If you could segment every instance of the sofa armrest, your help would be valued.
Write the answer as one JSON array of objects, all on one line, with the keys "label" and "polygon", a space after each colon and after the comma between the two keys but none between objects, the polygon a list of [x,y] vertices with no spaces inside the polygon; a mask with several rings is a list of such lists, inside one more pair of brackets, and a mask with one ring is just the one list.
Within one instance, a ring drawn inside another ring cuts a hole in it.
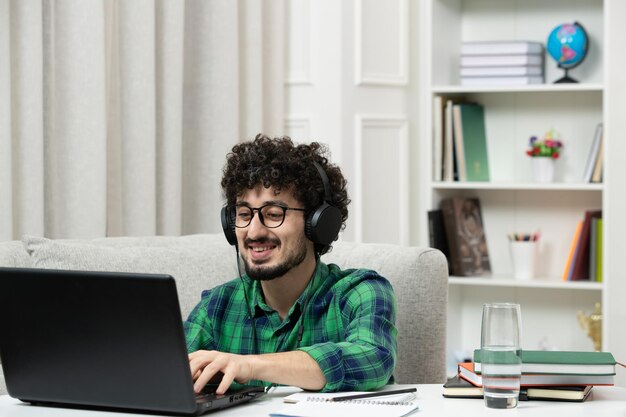
[{"label": "sofa armrest", "polygon": [[446,258],[440,251],[430,248],[406,247],[394,245],[336,242],[332,251],[322,259],[327,263],[335,263],[343,268],[371,268],[389,280],[394,289],[397,304],[398,352],[395,377],[397,383],[444,383],[446,376],[446,336],[447,318],[448,272]]}]

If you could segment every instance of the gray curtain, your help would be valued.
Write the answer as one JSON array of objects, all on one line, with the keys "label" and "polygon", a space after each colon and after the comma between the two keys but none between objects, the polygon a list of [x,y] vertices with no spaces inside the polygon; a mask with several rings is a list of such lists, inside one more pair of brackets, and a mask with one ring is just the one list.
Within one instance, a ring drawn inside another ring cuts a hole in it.
[{"label": "gray curtain", "polygon": [[275,136],[282,133],[284,90],[284,1],[243,0],[0,0],[0,240],[20,239],[23,234],[44,235],[53,238],[82,238],[123,235],[183,234],[220,231],[219,212],[222,203],[219,183],[225,155],[233,145],[262,131]]}]

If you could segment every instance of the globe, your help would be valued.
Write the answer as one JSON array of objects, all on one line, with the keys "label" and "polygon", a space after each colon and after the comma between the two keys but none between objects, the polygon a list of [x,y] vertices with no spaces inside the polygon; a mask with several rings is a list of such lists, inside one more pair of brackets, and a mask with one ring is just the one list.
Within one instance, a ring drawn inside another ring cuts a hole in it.
[{"label": "globe", "polygon": [[588,37],[584,27],[577,22],[561,24],[555,27],[548,36],[547,45],[547,50],[550,55],[557,63],[558,67],[565,70],[565,76],[554,83],[566,83],[579,82],[568,76],[568,70],[577,66],[583,61],[588,51],[589,45]]}]

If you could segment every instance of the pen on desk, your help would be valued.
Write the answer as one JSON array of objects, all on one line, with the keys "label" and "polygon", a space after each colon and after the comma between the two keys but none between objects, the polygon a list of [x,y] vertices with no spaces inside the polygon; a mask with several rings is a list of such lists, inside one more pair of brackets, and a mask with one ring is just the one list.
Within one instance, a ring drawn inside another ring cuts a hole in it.
[{"label": "pen on desk", "polygon": [[408,388],[406,389],[393,390],[383,391],[378,391],[364,394],[360,394],[344,396],[335,397],[328,399],[331,401],[347,401],[351,400],[367,398],[394,395],[405,393],[416,392],[418,388]]}]

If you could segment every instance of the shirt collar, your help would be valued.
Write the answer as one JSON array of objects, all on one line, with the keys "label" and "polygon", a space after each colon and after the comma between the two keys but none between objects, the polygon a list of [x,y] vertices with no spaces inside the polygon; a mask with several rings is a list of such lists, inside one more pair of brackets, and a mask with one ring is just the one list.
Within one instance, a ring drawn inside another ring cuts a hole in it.
[{"label": "shirt collar", "polygon": [[[330,272],[328,266],[318,259],[313,276],[309,281],[305,289],[288,312],[287,317],[291,317],[297,307],[297,311],[301,311],[305,307],[305,303],[309,302],[323,284]],[[257,280],[253,280],[246,275],[245,278],[250,296],[249,300],[250,304],[250,311],[254,311],[254,317],[256,317],[274,311],[271,307],[267,305],[264,299],[261,282]]]}]

